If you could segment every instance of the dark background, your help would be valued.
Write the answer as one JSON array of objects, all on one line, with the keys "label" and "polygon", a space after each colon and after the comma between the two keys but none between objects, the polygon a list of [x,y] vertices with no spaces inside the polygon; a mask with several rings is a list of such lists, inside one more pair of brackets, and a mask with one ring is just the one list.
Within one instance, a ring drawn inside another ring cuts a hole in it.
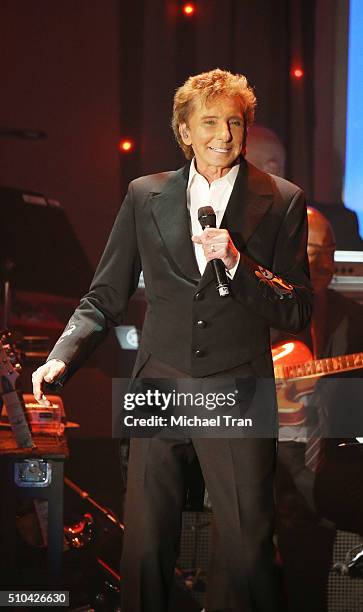
[{"label": "dark background", "polygon": [[[39,141],[0,138],[0,185],[37,191],[60,200],[94,269],[129,181],[139,175],[176,168],[184,161],[174,141],[170,125],[173,92],[189,75],[218,67],[245,74],[254,87],[258,101],[257,122],[273,129],[285,144],[287,151],[287,177],[304,188],[310,201],[336,203],[341,201],[345,144],[347,0],[198,0],[196,16],[187,19],[180,10],[183,3],[175,0],[91,0],[65,0],[61,3],[45,1],[2,0],[0,7],[0,42],[1,105],[0,128],[28,128],[44,130],[49,137]],[[110,432],[111,410],[109,375],[123,370],[115,344],[110,339],[90,364],[77,374],[64,391],[66,410],[70,419],[81,422],[80,436],[108,436]],[[118,151],[119,137],[130,137],[136,142],[135,150],[127,155]],[[291,71],[296,66],[304,68],[304,77],[299,80],[292,78]],[[38,261],[50,274],[52,261]],[[128,367],[134,355],[129,352],[123,358]],[[68,245],[61,243],[58,247],[60,257]],[[5,208],[1,214],[6,225]],[[79,278],[80,292],[84,290]]]}]

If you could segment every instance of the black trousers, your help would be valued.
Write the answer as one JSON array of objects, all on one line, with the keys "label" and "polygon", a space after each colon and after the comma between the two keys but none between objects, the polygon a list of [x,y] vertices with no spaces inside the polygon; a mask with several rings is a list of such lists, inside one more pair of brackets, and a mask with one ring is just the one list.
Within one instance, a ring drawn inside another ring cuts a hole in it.
[{"label": "black trousers", "polygon": [[[228,577],[230,597],[223,607],[229,607],[236,612],[279,612],[279,591],[275,567],[272,538],[274,527],[274,503],[273,488],[276,451],[276,440],[271,438],[199,439],[137,438],[131,440],[125,513],[125,535],[121,566],[122,586],[122,612],[166,612],[175,564],[178,556],[185,488],[185,466],[197,455],[212,503],[218,534],[218,552],[221,556],[221,564]],[[149,361],[141,374],[145,377],[175,375],[161,364]]]}]

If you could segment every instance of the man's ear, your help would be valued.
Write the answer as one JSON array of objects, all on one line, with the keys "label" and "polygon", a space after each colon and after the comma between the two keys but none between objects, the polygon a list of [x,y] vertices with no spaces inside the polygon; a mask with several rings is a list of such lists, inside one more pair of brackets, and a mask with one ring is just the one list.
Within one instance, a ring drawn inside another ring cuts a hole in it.
[{"label": "man's ear", "polygon": [[186,145],[190,145],[192,144],[191,141],[190,133],[186,123],[184,122],[179,125],[179,132],[184,144]]}]

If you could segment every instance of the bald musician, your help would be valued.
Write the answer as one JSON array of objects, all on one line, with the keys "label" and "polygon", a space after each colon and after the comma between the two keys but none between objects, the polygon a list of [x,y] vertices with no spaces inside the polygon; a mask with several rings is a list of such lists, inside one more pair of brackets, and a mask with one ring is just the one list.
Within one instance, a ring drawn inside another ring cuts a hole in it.
[{"label": "bald musician", "polygon": [[[361,483],[361,453],[353,454],[352,448],[339,446],[343,439],[363,432],[362,419],[359,409],[362,386],[357,378],[361,376],[362,370],[342,374],[338,376],[321,378],[317,384],[313,395],[306,399],[306,421],[300,425],[280,427],[277,477],[278,543],[282,560],[289,612],[327,612],[327,584],[332,562],[334,541],[337,528],[363,534],[363,487]],[[314,303],[310,332],[298,336],[310,347],[314,359],[357,353],[363,350],[363,307],[329,287],[335,271],[334,257],[335,239],[331,225],[323,215],[315,209],[308,207],[308,252],[311,279],[314,290]],[[296,338],[274,333],[272,338],[276,341]],[[311,463],[314,451],[318,451],[319,462]],[[316,424],[320,426],[320,434],[316,433]]]}]

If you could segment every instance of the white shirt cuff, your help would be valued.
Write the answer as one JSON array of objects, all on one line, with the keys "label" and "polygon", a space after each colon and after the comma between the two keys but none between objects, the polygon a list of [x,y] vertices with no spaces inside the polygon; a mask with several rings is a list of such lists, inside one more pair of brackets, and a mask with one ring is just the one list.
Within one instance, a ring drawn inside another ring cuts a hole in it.
[{"label": "white shirt cuff", "polygon": [[240,258],[240,254],[238,251],[237,262],[234,267],[228,270],[227,271],[227,276],[231,279],[233,279],[236,271],[239,264]]}]

